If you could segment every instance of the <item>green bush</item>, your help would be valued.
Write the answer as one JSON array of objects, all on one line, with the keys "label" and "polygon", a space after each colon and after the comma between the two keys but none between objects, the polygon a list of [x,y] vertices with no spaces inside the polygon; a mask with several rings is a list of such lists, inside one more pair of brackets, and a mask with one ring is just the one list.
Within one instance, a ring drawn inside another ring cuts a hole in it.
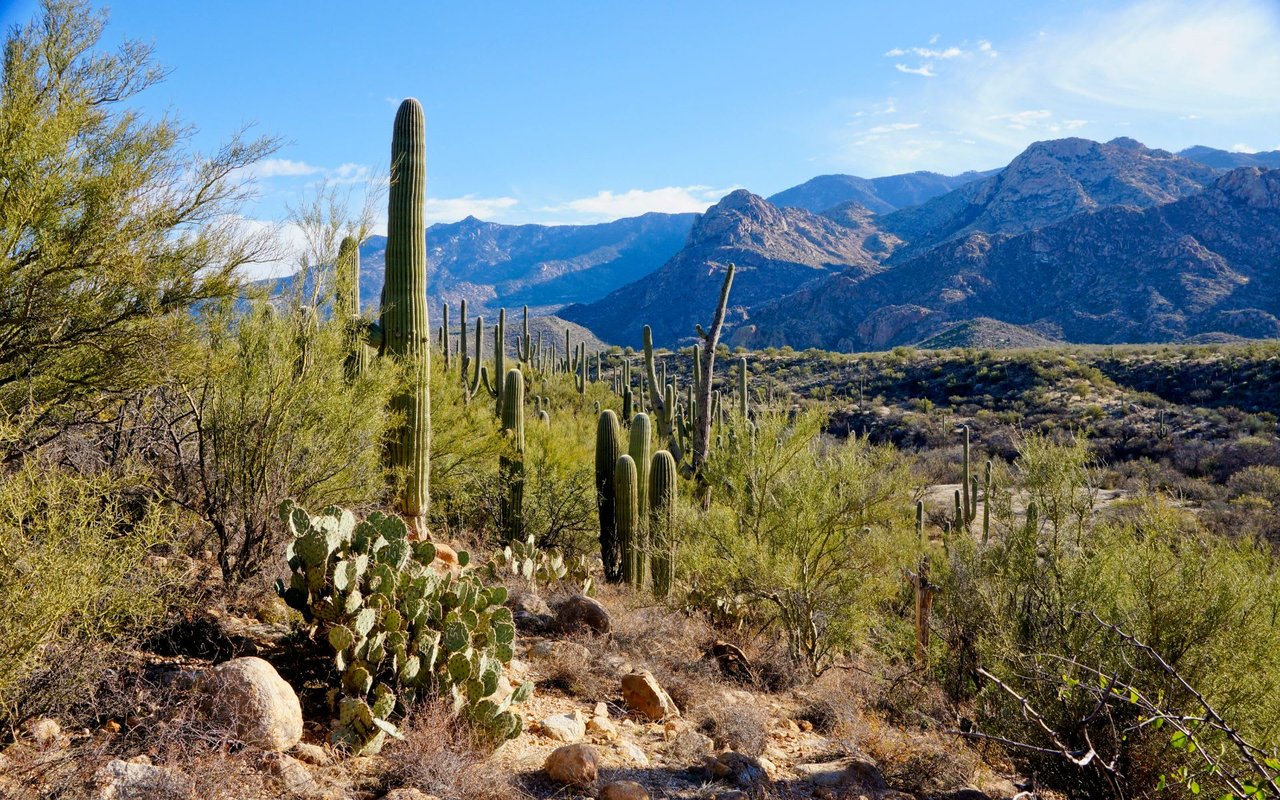
[{"label": "green bush", "polygon": [[868,642],[880,616],[899,594],[900,569],[914,561],[913,498],[909,464],[890,446],[873,446],[861,439],[833,440],[822,437],[824,415],[808,411],[795,417],[761,408],[755,420],[757,431],[755,437],[732,437],[708,462],[707,479],[713,490],[713,504],[706,516],[679,515],[684,529],[678,561],[682,573],[696,578],[702,596],[741,597],[753,606],[761,620],[774,619],[791,657],[816,676],[826,670],[841,652]]},{"label": "green bush", "polygon": [[[1040,758],[1036,768],[1059,788],[1092,796],[1113,791],[1118,779],[1126,792],[1153,785],[1163,776],[1176,776],[1180,767],[1201,768],[1199,757],[1170,747],[1169,731],[1145,724],[1132,702],[1101,707],[1096,692],[1100,675],[1159,700],[1173,714],[1194,716],[1204,713],[1182,683],[1140,649],[1127,644],[1097,619],[1120,629],[1151,648],[1250,741],[1263,745],[1280,740],[1280,584],[1270,552],[1248,541],[1234,542],[1208,534],[1196,517],[1154,494],[1098,517],[1092,515],[1093,476],[1087,446],[1081,441],[1061,445],[1041,437],[1026,437],[1013,476],[1040,511],[1034,520],[1017,514],[1008,495],[994,503],[999,533],[988,548],[963,539],[955,542],[936,580],[943,586],[935,610],[940,635],[934,651],[943,682],[955,697],[975,700],[979,730],[1036,746],[1055,747],[1037,721],[1022,712],[1022,700],[976,674],[979,664],[1020,693],[1069,748],[1097,749],[1099,762],[1124,764],[1121,776],[1108,776],[1096,765],[1084,770],[1062,759]],[[1207,731],[1199,748],[1210,748],[1229,770],[1233,760],[1226,740]],[[1206,787],[1219,786],[1213,776],[1199,777]]]},{"label": "green bush", "polygon": [[164,416],[166,461],[156,465],[162,492],[195,513],[210,529],[224,576],[238,582],[278,563],[288,537],[275,512],[286,498],[317,506],[339,503],[356,507],[367,506],[383,496],[388,482],[381,461],[382,440],[393,419],[386,409],[400,375],[390,360],[376,359],[361,377],[348,381],[345,366],[349,343],[346,323],[338,321],[314,322],[304,306],[277,310],[267,299],[258,299],[243,313],[229,307],[208,310],[193,357],[171,375],[167,389],[156,401],[157,416]]},{"label": "green bush", "polygon": [[[14,721],[70,703],[79,697],[36,697],[23,681],[44,665],[47,658],[65,648],[109,649],[114,641],[129,639],[139,634],[161,614],[165,604],[160,577],[148,565],[146,555],[170,535],[173,520],[153,504],[135,502],[136,480],[104,477],[84,477],[29,461],[0,480],[0,623],[0,718],[12,715]],[[94,680],[93,676],[61,676],[64,687],[80,678]],[[55,669],[70,670],[66,663]]]}]

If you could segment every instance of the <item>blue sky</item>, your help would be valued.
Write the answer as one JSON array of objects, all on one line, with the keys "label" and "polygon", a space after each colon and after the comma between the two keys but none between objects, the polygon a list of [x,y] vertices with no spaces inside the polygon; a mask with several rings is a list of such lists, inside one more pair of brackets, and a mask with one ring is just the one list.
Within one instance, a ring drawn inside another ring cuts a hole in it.
[{"label": "blue sky", "polygon": [[[126,36],[151,42],[172,76],[137,101],[152,113],[172,112],[200,129],[195,144],[208,149],[243,124],[286,137],[288,144],[258,171],[260,198],[246,213],[275,221],[323,180],[355,184],[385,168],[394,106],[404,96],[418,96],[428,113],[429,213],[436,222],[472,215],[504,222],[593,222],[649,211],[699,211],[734,187],[770,194],[819,174],[844,171],[869,177],[925,168],[950,173],[1003,165],[1032,141],[1074,135],[1106,140],[1123,134],[1171,150],[1197,144],[1252,150],[1280,148],[1280,0],[1017,0],[897,0],[893,2],[564,2],[307,2],[222,0],[216,3],[115,0],[107,39]],[[31,0],[0,0],[5,27],[31,17],[38,10]]]}]

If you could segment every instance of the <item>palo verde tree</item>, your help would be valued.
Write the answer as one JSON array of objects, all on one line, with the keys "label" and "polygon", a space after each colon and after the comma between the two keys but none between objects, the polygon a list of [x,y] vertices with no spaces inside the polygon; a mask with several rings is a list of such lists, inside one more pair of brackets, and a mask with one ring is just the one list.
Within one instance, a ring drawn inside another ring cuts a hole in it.
[{"label": "palo verde tree", "polygon": [[196,155],[186,146],[192,131],[167,118],[149,122],[126,104],[163,77],[147,45],[128,40],[112,52],[98,48],[106,18],[82,0],[45,0],[38,20],[10,32],[4,45],[0,98],[0,412],[18,427],[3,455],[7,458],[48,440],[86,414],[98,414],[120,394],[148,383],[172,343],[171,327],[183,323],[192,304],[231,293],[239,266],[268,257],[268,242],[244,236],[233,215],[246,192],[243,169],[275,150],[275,140],[234,137],[214,154]]}]

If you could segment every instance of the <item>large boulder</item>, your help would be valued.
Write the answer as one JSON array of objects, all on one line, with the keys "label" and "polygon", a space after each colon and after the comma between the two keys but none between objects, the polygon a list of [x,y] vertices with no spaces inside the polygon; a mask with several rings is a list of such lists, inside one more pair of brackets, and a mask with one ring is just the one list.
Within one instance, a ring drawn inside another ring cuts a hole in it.
[{"label": "large boulder", "polygon": [[544,768],[549,778],[556,783],[581,788],[592,788],[596,783],[600,758],[595,749],[589,744],[580,743],[562,746],[551,753],[545,761]]},{"label": "large boulder", "polygon": [[293,689],[268,662],[255,656],[231,660],[208,670],[198,683],[197,689],[202,695],[201,705],[210,720],[227,726],[230,733],[241,742],[264,750],[284,752],[300,742],[303,731],[303,720],[299,700]]},{"label": "large boulder", "polygon": [[556,616],[557,627],[562,631],[567,632],[586,629],[598,634],[608,634],[611,629],[611,618],[604,606],[592,598],[582,595],[576,595],[562,602],[557,609]]},{"label": "large boulder", "polygon": [[650,672],[646,670],[640,670],[622,677],[621,685],[623,702],[626,707],[651,720],[657,721],[670,717],[679,717],[680,713],[676,705]]}]

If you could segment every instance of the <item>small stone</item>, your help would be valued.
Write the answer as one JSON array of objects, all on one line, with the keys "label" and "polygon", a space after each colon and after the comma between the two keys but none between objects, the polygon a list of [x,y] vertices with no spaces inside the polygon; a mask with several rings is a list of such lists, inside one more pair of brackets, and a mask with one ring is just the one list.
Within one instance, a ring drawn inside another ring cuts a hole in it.
[{"label": "small stone", "polygon": [[640,784],[633,781],[617,781],[606,786],[599,795],[600,800],[650,800],[650,796],[647,790]]},{"label": "small stone", "polygon": [[616,736],[619,730],[610,718],[597,716],[587,721],[586,726],[588,731],[602,734],[608,736]]},{"label": "small stone", "polygon": [[598,773],[599,757],[596,751],[591,745],[580,743],[566,745],[558,748],[549,755],[544,765],[544,769],[551,780],[561,784],[583,788],[590,788],[595,785]]},{"label": "small stone", "polygon": [[541,731],[549,738],[568,743],[577,742],[586,735],[586,724],[581,714],[575,711],[571,714],[562,714],[549,717],[540,721]]},{"label": "small stone", "polygon": [[264,754],[261,763],[266,772],[272,776],[289,795],[308,797],[318,793],[318,786],[306,766],[298,760],[282,753],[271,752]]},{"label": "small stone", "polygon": [[530,659],[538,660],[545,659],[579,659],[589,661],[591,657],[590,649],[579,643],[559,640],[542,640],[533,645],[530,649],[528,654]]},{"label": "small stone", "polygon": [[101,726],[100,730],[108,734],[118,734],[121,730],[121,726],[119,722],[115,720],[109,720]]},{"label": "small stone", "polygon": [[800,730],[807,733],[813,731],[813,723],[808,720],[799,720],[798,725]]},{"label": "small stone", "polygon": [[584,595],[576,595],[561,603],[556,612],[557,625],[561,631],[570,631],[586,628],[598,634],[608,634],[611,629],[611,621],[608,611],[598,601]]},{"label": "small stone", "polygon": [[607,718],[610,716],[608,706],[605,702],[597,702],[594,707],[593,716]]},{"label": "small stone", "polygon": [[193,783],[189,777],[179,771],[155,767],[148,764],[135,763],[114,759],[95,772],[94,780],[99,789],[93,800],[146,800],[159,797],[177,797],[189,795],[193,790]]},{"label": "small stone", "polygon": [[650,760],[644,749],[632,741],[622,741],[618,743],[618,751],[631,765],[641,767],[646,767],[650,765]]},{"label": "small stone", "polygon": [[333,764],[334,760],[328,751],[323,746],[305,742],[299,742],[290,752],[300,761],[317,766],[329,766]]},{"label": "small stone", "polygon": [[58,722],[50,717],[43,717],[30,721],[27,725],[27,730],[37,747],[42,750],[50,750],[64,745],[67,741]]},{"label": "small stone", "polygon": [[286,751],[299,742],[304,728],[301,709],[297,695],[268,662],[258,657],[245,657],[231,660],[208,670],[196,687],[203,696],[202,707],[210,718],[227,725],[234,736],[246,744],[270,751]]},{"label": "small stone", "polygon": [[698,757],[710,753],[714,748],[714,743],[711,738],[694,729],[690,728],[681,732],[673,739],[668,747],[668,753],[680,755],[694,760]]},{"label": "small stone", "polygon": [[707,756],[704,761],[704,768],[713,779],[729,780],[740,787],[747,788],[759,785],[768,781],[768,775],[758,759],[735,751],[727,751],[716,756]]},{"label": "small stone", "polygon": [[622,677],[621,685],[623,702],[625,706],[651,720],[660,720],[670,717],[678,717],[680,713],[677,707],[651,673],[645,670],[641,670]]},{"label": "small stone", "polygon": [[843,786],[859,786],[873,790],[883,790],[888,787],[877,764],[869,758],[861,756],[853,756],[831,762],[808,764],[797,764],[792,768],[794,772],[813,785],[830,787]]}]

